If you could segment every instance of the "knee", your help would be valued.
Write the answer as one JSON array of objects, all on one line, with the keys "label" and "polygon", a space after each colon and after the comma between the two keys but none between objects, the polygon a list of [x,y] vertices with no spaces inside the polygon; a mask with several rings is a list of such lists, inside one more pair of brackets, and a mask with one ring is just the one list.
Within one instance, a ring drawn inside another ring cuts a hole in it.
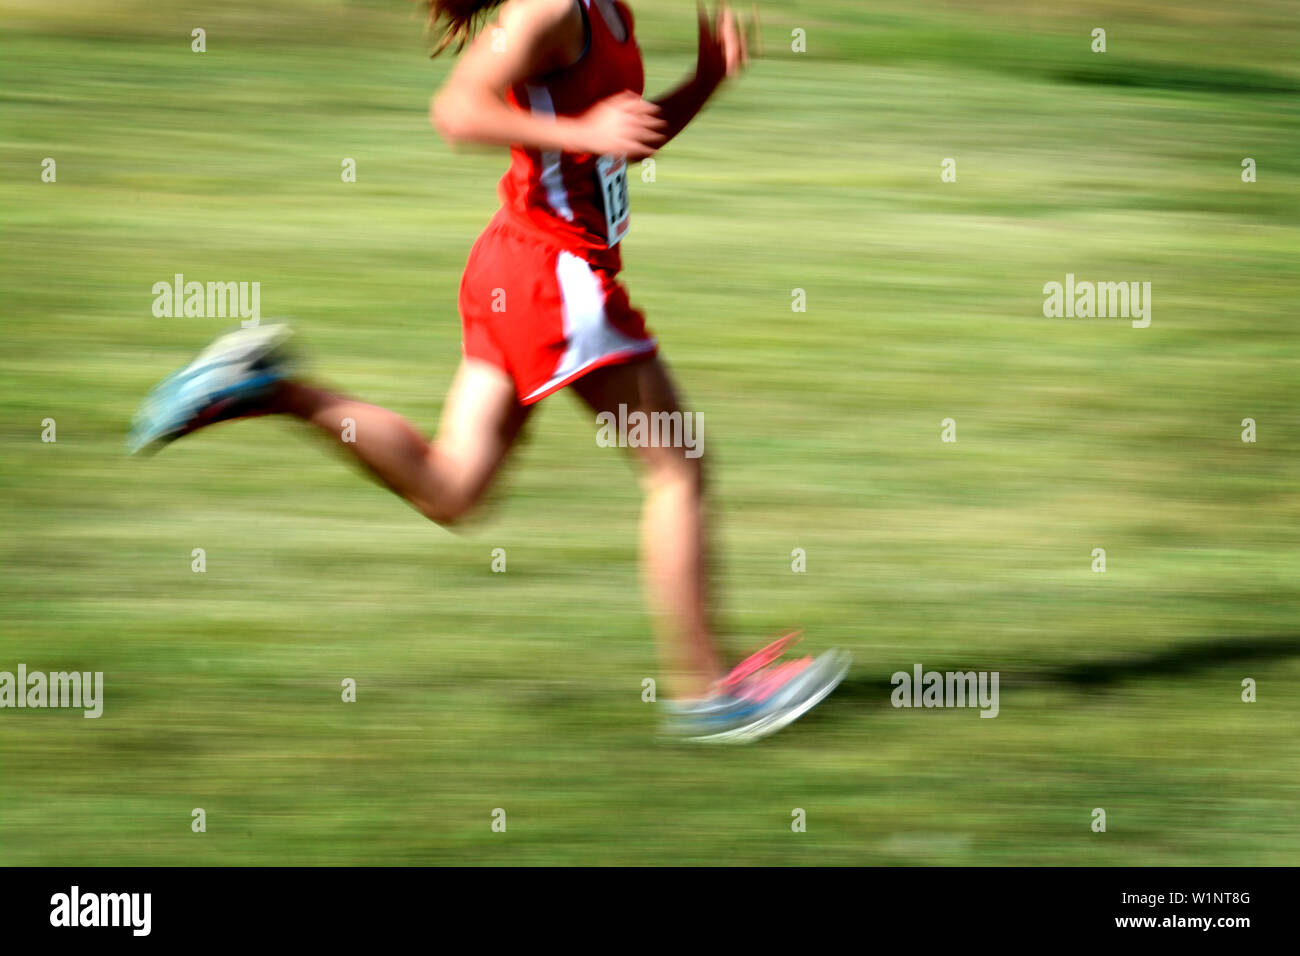
[{"label": "knee", "polygon": [[658,456],[648,461],[644,479],[647,490],[652,491],[663,489],[674,488],[699,496],[703,494],[705,475],[703,456],[683,453],[681,449],[676,449],[678,454]]},{"label": "knee", "polygon": [[472,513],[485,494],[490,482],[467,462],[454,456],[438,444],[430,444],[425,453],[425,470],[428,480],[422,482],[418,492],[410,497],[411,502],[426,518],[444,527],[456,526]]},{"label": "knee", "polygon": [[473,511],[478,499],[467,495],[442,495],[435,501],[422,501],[416,503],[418,509],[426,518],[443,527],[451,527],[457,525]]}]

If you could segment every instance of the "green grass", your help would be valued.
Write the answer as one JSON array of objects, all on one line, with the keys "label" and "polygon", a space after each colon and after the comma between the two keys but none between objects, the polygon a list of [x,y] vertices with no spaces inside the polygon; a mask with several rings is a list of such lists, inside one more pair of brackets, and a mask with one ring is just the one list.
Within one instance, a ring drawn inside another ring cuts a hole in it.
[{"label": "green grass", "polygon": [[[454,291],[469,245],[494,209],[500,154],[449,151],[427,127],[426,101],[449,64],[424,57],[417,19],[404,2],[0,3],[0,436],[1,669],[104,671],[108,700],[97,722],[68,711],[0,710],[0,864],[718,863],[941,864],[1295,864],[1300,857],[1298,549],[1300,206],[1299,18],[1294,3],[1119,4],[763,2],[766,56],[659,157],[654,184],[634,178],[626,276],[705,428],[718,530],[719,610],[736,653],[800,623],[812,648],[846,645],[857,660],[841,692],[789,731],[754,748],[697,751],[658,744],[640,681],[658,673],[636,569],[637,482],[628,461],[593,442],[594,424],[565,393],[546,401],[484,518],[458,537],[425,522],[285,421],[215,428],[145,462],[123,458],[125,422],[148,387],[227,324],[218,319],[154,319],[151,284],[171,278],[261,281],[263,316],[293,317],[320,376],[433,427],[460,350]],[[891,709],[888,676],[914,665],[1001,671],[1001,715]],[[1153,283],[1153,324],[1042,318],[1042,285],[1065,276]],[[651,92],[668,87],[693,61],[690,4],[667,0],[637,9]],[[1094,26],[1107,28],[1109,53],[1088,51]],[[1108,833],[1090,832],[1092,808],[1107,809]],[[190,53],[190,30],[202,26],[209,52]],[[358,182],[340,182],[342,158],[357,159]],[[340,702],[341,680],[358,681],[358,703]],[[42,158],[57,159],[57,183],[40,182]],[[1240,181],[1242,158],[1258,161],[1258,183]],[[807,549],[807,573],[791,573],[791,549]],[[808,53],[789,51],[794,27],[807,30]],[[1258,681],[1258,703],[1240,702],[1244,677]],[[207,810],[208,833],[189,831],[194,807]],[[958,182],[940,182],[943,158],[957,159]],[[42,418],[57,420],[57,443],[40,441]],[[792,809],[807,810],[807,833],[790,832]],[[942,419],[956,419],[958,442],[940,442]],[[194,547],[207,550],[207,573],[190,572]],[[496,547],[508,552],[507,574],[488,568]],[[1245,417],[1259,424],[1256,444],[1239,439]],[[1107,549],[1107,573],[1089,570],[1096,547]],[[496,807],[509,815],[505,835],[489,828]]]}]

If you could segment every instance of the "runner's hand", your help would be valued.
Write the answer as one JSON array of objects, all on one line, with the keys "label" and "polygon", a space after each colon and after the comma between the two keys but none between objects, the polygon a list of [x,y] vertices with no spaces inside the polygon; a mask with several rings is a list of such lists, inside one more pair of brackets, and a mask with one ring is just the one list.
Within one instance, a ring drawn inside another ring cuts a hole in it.
[{"label": "runner's hand", "polygon": [[600,100],[577,118],[580,125],[579,140],[583,151],[601,155],[625,155],[631,160],[640,160],[652,155],[665,141],[666,122],[658,105],[629,90]]}]

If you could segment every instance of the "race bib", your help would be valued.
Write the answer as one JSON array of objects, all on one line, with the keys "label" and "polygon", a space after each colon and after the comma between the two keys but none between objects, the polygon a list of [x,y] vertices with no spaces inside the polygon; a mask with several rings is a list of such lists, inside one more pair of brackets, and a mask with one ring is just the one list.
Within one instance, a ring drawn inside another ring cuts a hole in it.
[{"label": "race bib", "polygon": [[627,165],[626,158],[606,155],[599,158],[596,166],[599,185],[602,197],[607,231],[607,247],[612,248],[625,236],[629,228],[630,208],[627,179]]}]

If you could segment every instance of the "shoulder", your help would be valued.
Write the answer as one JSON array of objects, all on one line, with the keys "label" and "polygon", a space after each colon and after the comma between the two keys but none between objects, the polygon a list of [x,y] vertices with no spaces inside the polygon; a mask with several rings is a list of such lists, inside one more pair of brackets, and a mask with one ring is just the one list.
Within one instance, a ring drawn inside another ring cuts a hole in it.
[{"label": "shoulder", "polygon": [[580,26],[582,22],[580,7],[582,0],[508,0],[501,8],[499,24],[507,30],[527,29],[531,32],[562,31],[565,27]]},{"label": "shoulder", "polygon": [[506,44],[530,51],[529,62],[529,75],[542,75],[569,65],[579,56],[586,41],[586,28],[581,10],[582,0],[509,0],[501,9],[498,23]]}]

